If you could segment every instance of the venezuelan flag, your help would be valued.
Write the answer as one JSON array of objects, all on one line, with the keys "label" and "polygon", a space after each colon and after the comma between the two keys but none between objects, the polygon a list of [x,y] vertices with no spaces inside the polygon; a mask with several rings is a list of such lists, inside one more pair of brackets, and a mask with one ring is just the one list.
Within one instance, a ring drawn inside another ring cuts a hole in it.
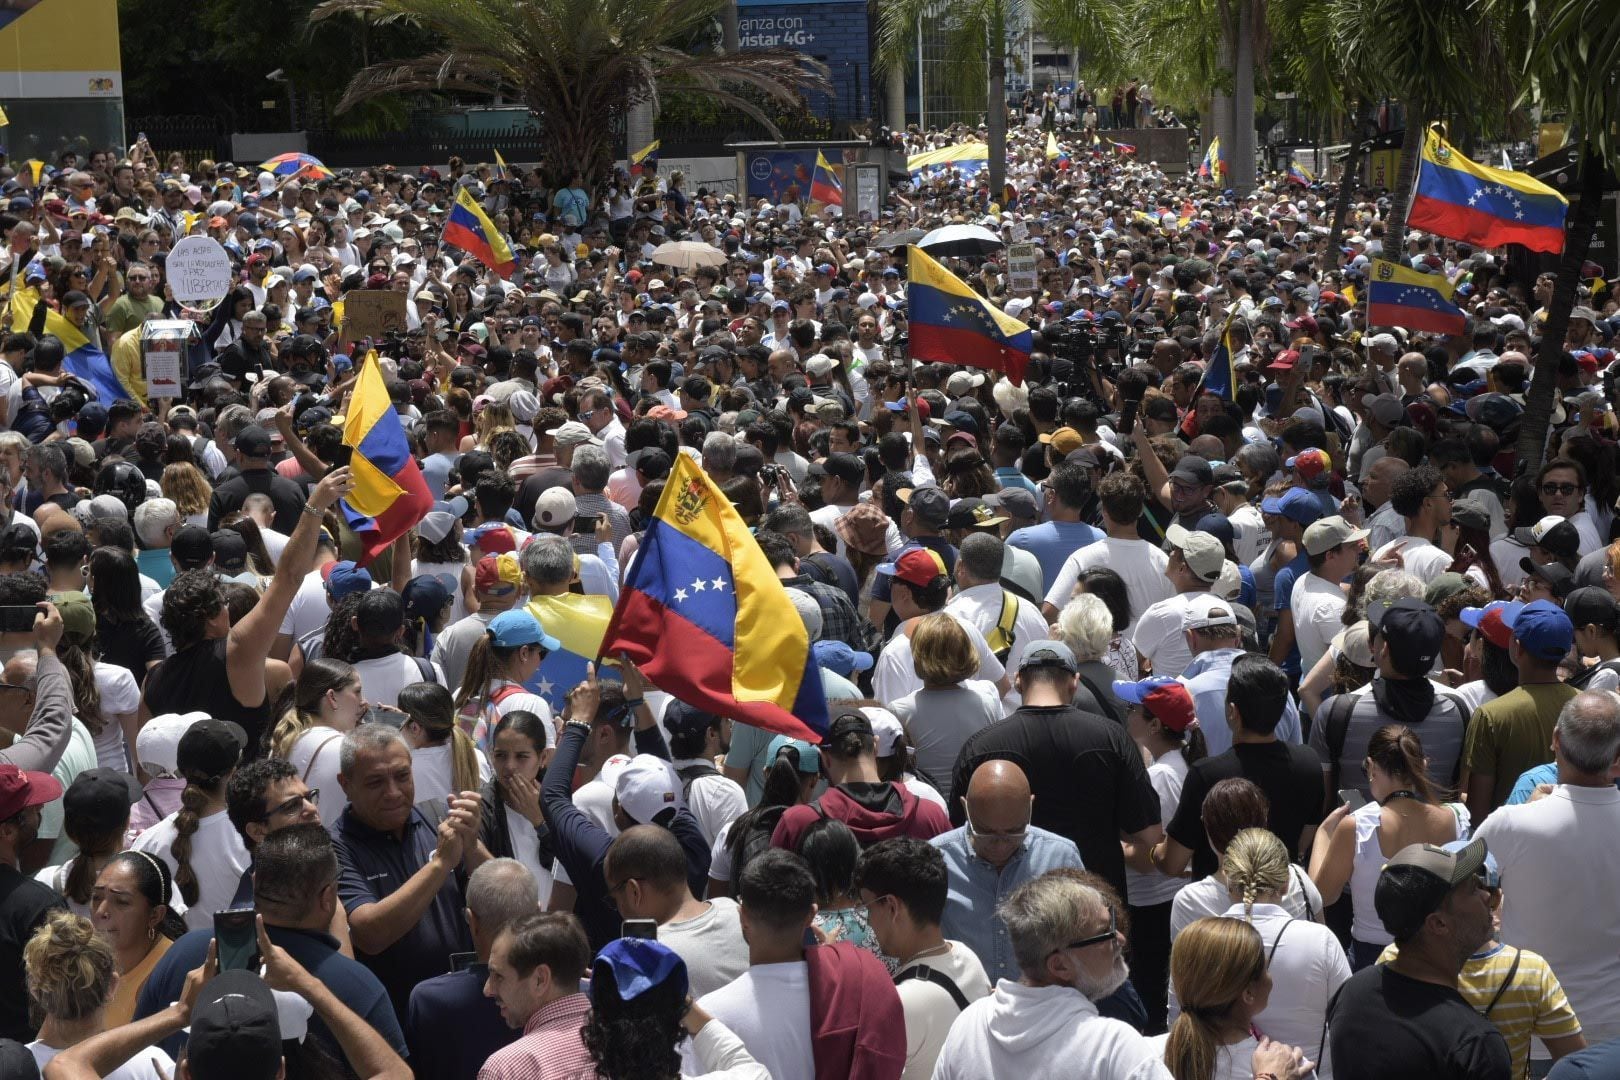
[{"label": "venezuelan flag", "polygon": [[1285,180],[1304,186],[1308,186],[1315,182],[1316,178],[1308,169],[1296,162],[1290,162],[1285,175]]},{"label": "venezuelan flag", "polygon": [[407,530],[419,523],[432,507],[434,499],[412,455],[399,415],[394,408],[374,349],[364,358],[345,419],[343,442],[353,448],[351,463],[355,486],[342,504],[347,522],[363,543],[359,565],[366,565]]},{"label": "venezuelan flag", "polygon": [[[1230,330],[1238,310],[1233,307],[1223,325],[1218,343],[1205,366],[1205,370],[1193,399],[1205,394],[1211,394],[1224,401],[1234,401],[1234,384]],[[1197,410],[1195,405],[1186,410],[1179,429],[1190,439],[1198,434]]]},{"label": "venezuelan flag", "polygon": [[1409,227],[1426,230],[1436,235],[1489,248],[1513,242],[1532,250],[1556,254],[1564,250],[1564,222],[1569,203],[1559,192],[1524,173],[1493,168],[1468,160],[1432,129],[1427,132],[1408,218]]},{"label": "venezuelan flag", "polygon": [[37,187],[42,183],[43,174],[46,166],[44,161],[37,159],[28,159],[23,164],[24,174],[29,177],[31,185]]},{"label": "venezuelan flag", "polygon": [[1211,142],[1204,158],[1198,169],[1198,177],[1218,182],[1225,177],[1225,163],[1222,151],[1220,138],[1216,136]]},{"label": "venezuelan flag", "polygon": [[1367,324],[1377,326],[1399,326],[1428,332],[1458,335],[1465,331],[1467,320],[1465,313],[1452,302],[1453,286],[1442,276],[1424,273],[1389,261],[1372,260],[1367,293],[1368,305]]},{"label": "venezuelan flag", "polygon": [[467,187],[461,187],[442,232],[442,242],[456,246],[477,258],[504,278],[510,278],[515,268],[515,259],[510,247],[480,206],[474,201]]},{"label": "venezuelan flag", "polygon": [[908,247],[908,285],[907,300],[911,326],[910,351],[914,359],[949,362],[1004,372],[1014,385],[1021,385],[1033,343],[1033,334],[1029,326],[993,307],[919,247]]},{"label": "venezuelan flag", "polygon": [[[44,333],[53,335],[61,341],[66,353],[63,369],[91,388],[104,406],[123,399],[135,400],[136,396],[120,379],[107,355],[67,318],[54,310],[48,310],[44,322]],[[12,299],[12,326],[19,329],[28,327],[41,300],[37,289],[23,289]]]},{"label": "venezuelan flag", "polygon": [[833,168],[822,153],[818,150],[816,165],[812,178],[810,190],[810,199],[826,206],[843,207],[843,192],[841,182]]},{"label": "venezuelan flag", "polygon": [[601,647],[605,656],[628,655],[659,688],[694,706],[770,731],[817,743],[826,735],[829,712],[805,627],[741,517],[700,467],[685,455],[679,455],[632,565]]},{"label": "venezuelan flag", "polygon": [[493,153],[496,162],[491,169],[491,182],[511,180],[507,164],[497,148]]},{"label": "venezuelan flag", "polygon": [[546,655],[536,673],[524,686],[543,698],[558,713],[565,706],[568,692],[585,680],[588,663],[602,653],[602,643],[613,613],[613,604],[605,596],[569,594],[533,596],[525,609],[538,620],[547,633],[558,639],[562,648]]},{"label": "venezuelan flag", "polygon": [[644,174],[651,175],[656,175],[658,164],[661,140],[655,140],[630,156],[630,175],[635,176]]},{"label": "venezuelan flag", "polygon": [[1138,153],[1137,147],[1133,144],[1119,142],[1109,139],[1109,142],[1116,152],[1126,156],[1132,156]]}]

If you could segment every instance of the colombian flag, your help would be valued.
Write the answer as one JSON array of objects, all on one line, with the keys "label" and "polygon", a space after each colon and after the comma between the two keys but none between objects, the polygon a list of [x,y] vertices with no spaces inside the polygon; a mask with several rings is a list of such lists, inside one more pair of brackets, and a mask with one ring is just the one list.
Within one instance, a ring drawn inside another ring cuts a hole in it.
[{"label": "colombian flag", "polygon": [[679,455],[629,571],[601,647],[604,656],[628,655],[659,688],[692,705],[779,734],[819,744],[828,728],[828,707],[805,627],[743,520],[703,470],[686,455]]},{"label": "colombian flag", "polygon": [[[120,399],[136,400],[136,396],[120,379],[107,355],[68,319],[54,310],[48,310],[44,322],[44,333],[56,336],[62,342],[66,355],[62,369],[79,379],[93,390],[98,401],[107,406]],[[38,289],[21,289],[12,301],[12,327],[20,329],[27,328],[41,300]]]},{"label": "colombian flag", "polygon": [[1030,327],[992,306],[920,248],[908,247],[908,285],[907,300],[911,325],[911,356],[916,359],[945,362],[1002,371],[1014,385],[1021,385],[1034,340]]},{"label": "colombian flag", "polygon": [[826,206],[843,207],[843,194],[841,182],[833,168],[819,150],[810,188],[810,199]]},{"label": "colombian flag", "polygon": [[474,201],[467,187],[461,187],[442,231],[442,242],[456,246],[477,258],[504,278],[510,278],[515,268],[515,260],[512,250],[480,206]]},{"label": "colombian flag", "polygon": [[613,612],[612,602],[602,595],[565,594],[532,596],[526,609],[542,626],[546,632],[559,640],[561,648],[546,655],[537,671],[525,685],[527,689],[545,699],[555,712],[559,714],[566,704],[568,691],[586,680],[586,664],[602,653],[602,643]]},{"label": "colombian flag", "polygon": [[1453,286],[1442,276],[1424,273],[1389,261],[1373,260],[1370,267],[1367,323],[1376,326],[1399,326],[1428,332],[1458,335],[1466,331],[1467,315],[1452,302]]},{"label": "colombian flag", "polygon": [[661,140],[655,140],[645,147],[631,155],[629,163],[631,176],[635,176],[644,174],[655,175],[657,171]]},{"label": "colombian flag", "polygon": [[1470,161],[1431,129],[1426,136],[1408,216],[1408,226],[1429,231],[1436,235],[1488,248],[1516,242],[1531,250],[1555,254],[1564,250],[1564,221],[1569,202],[1559,192],[1524,173],[1493,168]]},{"label": "colombian flag", "polygon": [[417,525],[432,507],[434,499],[411,453],[399,414],[394,409],[374,349],[366,356],[350,400],[342,442],[354,448],[351,463],[355,486],[342,504],[346,519],[363,544],[359,565],[366,565],[407,530]]},{"label": "colombian flag", "polygon": [[1310,171],[1296,162],[1290,162],[1285,175],[1285,180],[1304,186],[1314,183],[1316,179]]}]

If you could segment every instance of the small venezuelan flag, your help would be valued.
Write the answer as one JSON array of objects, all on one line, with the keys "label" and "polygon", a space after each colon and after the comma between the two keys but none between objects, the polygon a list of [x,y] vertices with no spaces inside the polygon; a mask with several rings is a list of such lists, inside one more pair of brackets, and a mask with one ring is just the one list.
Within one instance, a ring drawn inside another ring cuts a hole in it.
[{"label": "small venezuelan flag", "polygon": [[805,626],[742,518],[702,469],[687,456],[679,454],[627,577],[601,647],[605,657],[629,656],[658,687],[690,705],[779,734],[819,744],[828,729],[828,706]]},{"label": "small venezuelan flag", "polygon": [[456,246],[477,258],[504,278],[510,278],[515,268],[515,258],[510,247],[480,206],[473,199],[467,187],[462,187],[451,209],[442,233],[442,242]]},{"label": "small venezuelan flag", "polygon": [[1443,276],[1426,273],[1385,260],[1373,260],[1369,269],[1367,323],[1376,326],[1398,326],[1427,332],[1457,335],[1466,331],[1467,315],[1452,302],[1453,287]]},{"label": "small venezuelan flag", "polygon": [[662,140],[655,140],[645,147],[631,155],[629,162],[631,176],[645,175],[656,175],[657,171],[659,150]]},{"label": "small venezuelan flag", "polygon": [[[98,401],[105,406],[122,399],[132,399],[136,396],[123,384],[107,355],[64,315],[48,309],[44,322],[43,331],[60,339],[66,354],[62,368],[92,388]],[[28,327],[41,300],[38,288],[19,289],[11,302],[12,326],[20,329]]]},{"label": "small venezuelan flag", "polygon": [[1296,162],[1290,162],[1285,174],[1285,180],[1304,186],[1308,186],[1315,182],[1316,178],[1307,168]]},{"label": "small venezuelan flag", "polygon": [[816,165],[812,178],[810,190],[810,200],[827,206],[843,207],[843,191],[841,181],[831,165],[822,153],[818,150]]},{"label": "small venezuelan flag", "polygon": [[491,169],[491,182],[502,181],[509,181],[511,177],[507,164],[497,148],[493,152],[495,163]]},{"label": "small venezuelan flag", "polygon": [[351,463],[355,486],[341,504],[349,524],[363,544],[359,565],[366,565],[407,530],[417,525],[433,506],[433,497],[412,455],[399,415],[394,408],[374,349],[366,355],[350,401],[344,427],[343,442],[353,448]]}]

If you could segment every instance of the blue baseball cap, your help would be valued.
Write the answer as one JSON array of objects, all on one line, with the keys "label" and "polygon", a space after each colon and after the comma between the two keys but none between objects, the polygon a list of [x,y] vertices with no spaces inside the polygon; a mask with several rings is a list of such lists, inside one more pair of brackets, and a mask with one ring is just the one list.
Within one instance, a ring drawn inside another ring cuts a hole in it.
[{"label": "blue baseball cap", "polygon": [[1228,517],[1224,514],[1211,512],[1199,518],[1191,531],[1207,533],[1216,537],[1225,547],[1230,548],[1235,544],[1235,531]]},{"label": "blue baseball cap", "polygon": [[1303,526],[1308,526],[1323,516],[1321,504],[1314,495],[1302,488],[1292,488],[1281,496],[1263,500],[1261,507],[1262,512],[1284,516]]},{"label": "blue baseball cap", "polygon": [[[1486,887],[1492,889],[1500,889],[1501,883],[1499,865],[1494,856],[1487,849],[1485,857],[1484,865],[1481,871],[1484,877]],[[1441,850],[1454,855],[1463,852],[1475,841],[1470,840],[1455,840],[1441,845]]]},{"label": "blue baseball cap", "polygon": [[1142,705],[1149,714],[1173,730],[1183,732],[1197,722],[1195,706],[1186,685],[1176,678],[1157,676],[1139,681],[1113,681],[1112,688],[1114,695],[1122,700]]},{"label": "blue baseball cap", "polygon": [[1482,607],[1464,607],[1459,614],[1459,618],[1465,625],[1478,630],[1497,647],[1506,649],[1513,635],[1509,627],[1511,619],[1516,618],[1526,605],[1519,601],[1494,601]]},{"label": "blue baseball cap", "polygon": [[489,623],[486,632],[495,646],[510,648],[536,644],[549,651],[560,649],[560,641],[546,633],[541,624],[532,614],[522,610],[509,610],[498,615]]},{"label": "blue baseball cap", "polygon": [[448,574],[429,575],[417,576],[408,582],[402,593],[406,616],[412,618],[431,619],[439,613],[456,593],[455,581]]},{"label": "blue baseball cap", "polygon": [[607,991],[608,981],[600,976],[610,972],[619,1001],[630,1001],[653,989],[673,980],[677,989],[674,996],[676,1000],[684,999],[687,993],[688,979],[686,966],[681,957],[668,947],[655,940],[643,938],[619,938],[606,945],[597,955],[592,965],[591,996],[599,1008],[604,1004],[599,1000]]},{"label": "blue baseball cap", "polygon": [[328,594],[335,600],[350,594],[371,589],[374,581],[368,571],[349,559],[328,564],[322,570]]},{"label": "blue baseball cap", "polygon": [[854,673],[872,669],[874,662],[872,657],[869,653],[857,651],[843,641],[832,639],[825,639],[811,643],[816,662],[819,666],[830,669],[847,678]]},{"label": "blue baseball cap", "polygon": [[765,756],[766,770],[770,768],[784,749],[792,750],[797,758],[796,769],[802,774],[820,774],[820,750],[815,746],[807,742],[790,738],[784,735],[777,735],[768,745]]},{"label": "blue baseball cap", "polygon": [[1526,652],[1544,661],[1555,661],[1563,659],[1573,646],[1574,625],[1571,619],[1558,605],[1546,600],[1536,600],[1510,616],[1504,613],[1502,622],[1513,632],[1513,637]]}]

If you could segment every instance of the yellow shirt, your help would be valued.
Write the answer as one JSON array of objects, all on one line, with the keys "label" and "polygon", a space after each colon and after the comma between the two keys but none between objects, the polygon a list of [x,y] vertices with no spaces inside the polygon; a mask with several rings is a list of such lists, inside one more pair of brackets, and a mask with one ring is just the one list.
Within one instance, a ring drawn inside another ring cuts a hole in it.
[{"label": "yellow shirt", "polygon": [[135,968],[120,976],[116,990],[106,1008],[106,1030],[132,1022],[138,995],[156,964],[170,948],[172,941],[166,936],[160,933],[148,954]]},{"label": "yellow shirt", "polygon": [[[1582,1028],[1551,968],[1540,954],[1497,943],[1487,951],[1470,957],[1459,976],[1458,990],[1464,999],[1497,1027],[1510,1048],[1514,1078],[1528,1077],[1531,1037],[1558,1038],[1578,1034]],[[1391,943],[1380,956],[1378,963],[1386,963],[1398,956],[1398,947]],[[1518,957],[1511,984],[1502,989]]]}]

